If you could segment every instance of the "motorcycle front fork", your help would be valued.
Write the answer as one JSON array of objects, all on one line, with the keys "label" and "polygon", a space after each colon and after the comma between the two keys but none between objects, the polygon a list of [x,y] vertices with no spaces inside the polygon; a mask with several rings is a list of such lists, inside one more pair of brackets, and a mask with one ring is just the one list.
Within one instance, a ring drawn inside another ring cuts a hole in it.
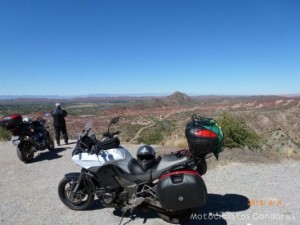
[{"label": "motorcycle front fork", "polygon": [[73,192],[74,195],[76,193],[83,178],[84,174],[84,173],[82,170],[77,181],[77,183],[75,187],[72,192]]}]

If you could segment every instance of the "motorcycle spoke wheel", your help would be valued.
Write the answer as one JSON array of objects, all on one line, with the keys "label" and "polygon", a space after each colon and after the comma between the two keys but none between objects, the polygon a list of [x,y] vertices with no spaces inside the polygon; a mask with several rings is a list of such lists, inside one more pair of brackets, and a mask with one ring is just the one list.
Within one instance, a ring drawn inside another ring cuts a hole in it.
[{"label": "motorcycle spoke wheel", "polygon": [[28,142],[24,142],[21,146],[17,148],[17,154],[20,160],[25,163],[29,162],[34,156],[34,152],[31,151],[32,145],[32,144]]},{"label": "motorcycle spoke wheel", "polygon": [[77,182],[78,181],[74,179],[63,178],[59,184],[58,191],[59,196],[62,202],[68,207],[73,210],[85,210],[89,208],[93,203],[94,199],[94,193],[93,195],[89,190],[88,185],[86,181],[82,181],[82,183],[79,187],[77,191],[78,192],[73,193],[74,188],[76,187]]},{"label": "motorcycle spoke wheel", "polygon": [[50,151],[54,150],[55,146],[54,141],[52,137],[53,136],[49,136],[47,149]]}]

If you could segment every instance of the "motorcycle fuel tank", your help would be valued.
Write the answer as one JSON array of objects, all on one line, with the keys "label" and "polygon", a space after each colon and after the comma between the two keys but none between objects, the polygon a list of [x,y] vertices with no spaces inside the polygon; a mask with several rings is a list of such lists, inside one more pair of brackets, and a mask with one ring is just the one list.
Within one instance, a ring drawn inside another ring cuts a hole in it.
[{"label": "motorcycle fuel tank", "polygon": [[93,154],[85,152],[73,155],[72,159],[76,165],[77,165],[86,169],[88,169],[92,167],[98,167],[111,164],[117,166],[121,168],[127,172],[129,172],[128,167],[128,162],[133,158],[129,151],[121,146],[117,147],[119,148],[114,148],[100,151],[99,154]]}]

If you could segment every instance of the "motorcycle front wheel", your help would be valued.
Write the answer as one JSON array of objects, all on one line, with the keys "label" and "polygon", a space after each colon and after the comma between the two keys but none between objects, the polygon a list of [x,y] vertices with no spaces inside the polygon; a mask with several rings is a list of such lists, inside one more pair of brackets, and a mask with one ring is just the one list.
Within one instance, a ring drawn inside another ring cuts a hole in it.
[{"label": "motorcycle front wheel", "polygon": [[31,152],[32,145],[33,147],[32,143],[31,143],[27,141],[23,141],[25,142],[21,142],[18,146],[17,149],[17,153],[18,157],[22,162],[26,163],[30,161],[34,156],[34,152],[32,150]]},{"label": "motorcycle front wheel", "polygon": [[68,207],[73,210],[85,210],[89,208],[90,208],[93,203],[95,195],[89,190],[88,180],[87,182],[84,178],[84,180],[82,180],[77,191],[73,193],[73,191],[75,188],[77,184],[78,177],[76,178],[68,178],[64,177],[60,182],[58,186],[58,194],[61,201]]},{"label": "motorcycle front wheel", "polygon": [[54,141],[51,135],[49,135],[48,140],[47,150],[48,149],[50,151],[54,150],[55,146]]}]

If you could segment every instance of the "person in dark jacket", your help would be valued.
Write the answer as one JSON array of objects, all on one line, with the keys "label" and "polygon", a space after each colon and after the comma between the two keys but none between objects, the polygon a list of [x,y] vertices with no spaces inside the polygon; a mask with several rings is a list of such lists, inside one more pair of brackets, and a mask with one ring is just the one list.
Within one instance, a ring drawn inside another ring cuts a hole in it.
[{"label": "person in dark jacket", "polygon": [[68,144],[68,138],[66,126],[65,118],[68,114],[65,110],[61,108],[61,104],[60,103],[56,103],[56,109],[51,112],[52,118],[53,116],[54,121],[53,123],[55,131],[55,136],[58,147],[60,144],[60,132],[62,132],[65,144]]}]

